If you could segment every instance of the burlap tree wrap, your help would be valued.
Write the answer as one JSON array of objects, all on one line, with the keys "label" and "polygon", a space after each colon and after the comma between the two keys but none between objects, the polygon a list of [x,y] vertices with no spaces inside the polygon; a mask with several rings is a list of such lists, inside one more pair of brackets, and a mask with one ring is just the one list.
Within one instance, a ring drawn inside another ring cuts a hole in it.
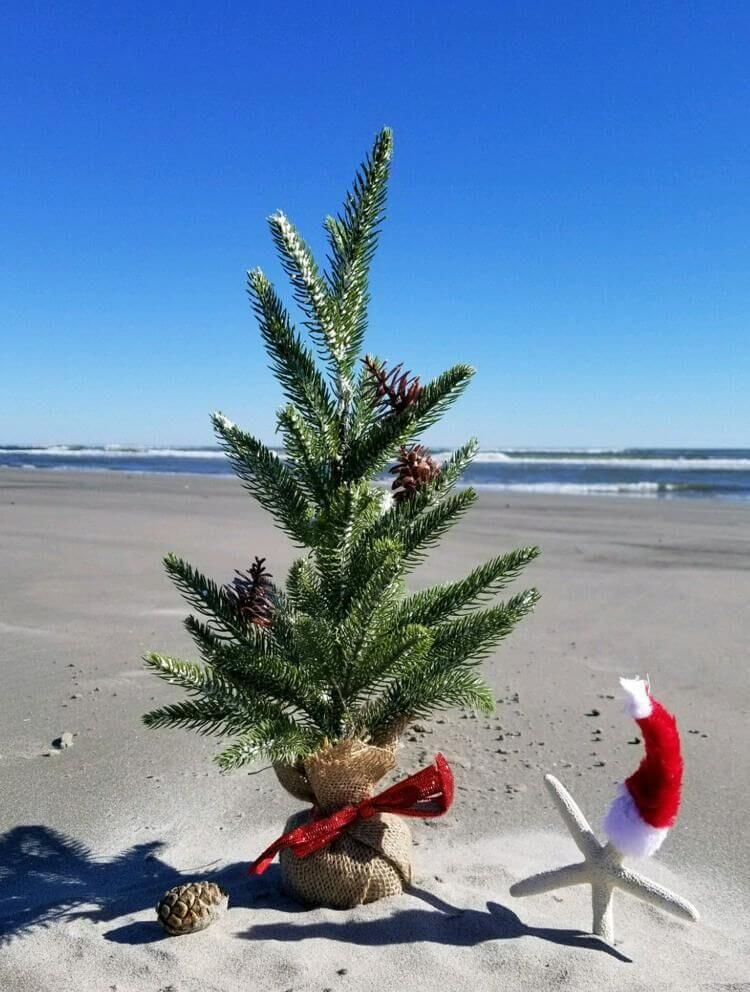
[{"label": "burlap tree wrap", "polygon": [[[279,853],[283,886],[290,895],[308,904],[343,909],[401,893],[411,877],[411,833],[403,818],[393,814],[382,813],[356,822],[324,849],[301,859],[286,848]],[[274,766],[280,783],[296,798],[310,801],[325,815],[374,795],[376,785],[395,765],[394,746],[377,747],[358,741],[346,740],[321,751],[294,766]],[[303,810],[290,817],[285,826],[285,833],[309,821],[311,810]]]}]

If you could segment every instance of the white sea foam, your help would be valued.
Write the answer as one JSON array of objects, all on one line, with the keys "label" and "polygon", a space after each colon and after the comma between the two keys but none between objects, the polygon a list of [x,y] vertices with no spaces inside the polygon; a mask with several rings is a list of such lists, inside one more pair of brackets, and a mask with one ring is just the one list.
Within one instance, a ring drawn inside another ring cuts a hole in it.
[{"label": "white sea foam", "polygon": [[[553,449],[547,448],[509,448],[501,450],[480,450],[474,460],[479,464],[497,463],[521,466],[592,466],[604,468],[628,468],[707,471],[720,470],[750,471],[750,457],[695,456],[692,452],[683,456],[662,457],[648,453],[638,456],[625,453],[625,449],[590,448]],[[20,447],[0,446],[0,454],[19,455],[24,454],[41,456],[48,455],[72,458],[159,458],[224,459],[226,454],[218,448],[188,448],[124,445],[81,446],[58,444],[57,445]],[[443,460],[453,454],[449,448],[434,448],[433,457]]]},{"label": "white sea foam", "polygon": [[646,482],[624,483],[568,483],[542,482],[540,483],[500,483],[472,484],[474,488],[503,491],[528,492],[559,494],[620,494],[650,496],[655,496],[661,493],[676,491],[682,487],[664,483]]},{"label": "white sea foam", "polygon": [[[701,471],[750,471],[750,457],[722,457],[707,453],[705,457],[696,457],[694,453],[667,457],[647,453],[637,456],[622,449],[592,448],[571,449],[533,448],[507,448],[502,450],[480,450],[474,458],[475,464],[489,464],[498,463],[510,466],[562,466],[614,468],[639,468],[643,469]],[[433,449],[433,456],[442,460],[448,459],[452,453],[448,448]]]},{"label": "white sea foam", "polygon": [[511,446],[500,449],[484,449],[484,453],[504,453],[512,457],[519,454],[548,455],[554,456],[563,454],[582,455],[622,454],[631,449],[616,447],[571,447],[537,446],[515,447]]},{"label": "white sea foam", "polygon": [[697,471],[750,471],[750,458],[699,458],[689,457],[679,458],[637,457],[593,458],[560,456],[562,457],[528,456],[524,455],[510,456],[492,452],[485,453],[481,452],[474,459],[476,463],[487,463],[501,461],[511,465],[570,466],[597,466],[603,468],[630,468]]},{"label": "white sea foam", "polygon": [[23,454],[40,456],[49,455],[74,458],[79,457],[118,458],[176,458],[221,459],[227,458],[224,452],[218,449],[143,448],[120,446],[85,447],[81,448],[63,445],[54,445],[49,447],[9,448],[0,446],[0,454],[18,455]]},{"label": "white sea foam", "polygon": [[497,452],[489,451],[485,452],[479,451],[475,457],[474,461],[485,463],[511,463],[517,461],[514,457],[504,452]]}]

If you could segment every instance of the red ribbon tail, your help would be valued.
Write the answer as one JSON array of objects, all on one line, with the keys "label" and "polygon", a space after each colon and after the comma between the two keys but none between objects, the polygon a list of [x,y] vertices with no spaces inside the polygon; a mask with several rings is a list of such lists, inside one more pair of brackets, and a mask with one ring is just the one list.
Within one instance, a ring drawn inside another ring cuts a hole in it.
[{"label": "red ribbon tail", "polygon": [[276,840],[250,865],[249,875],[260,875],[269,867],[278,852],[284,849],[290,849],[297,857],[305,857],[326,846],[348,826],[358,815],[357,808],[345,807],[326,817],[319,816],[314,806],[311,811],[311,818],[309,822],[293,829]]},{"label": "red ribbon tail", "polygon": [[282,837],[269,846],[256,860],[251,863],[248,870],[248,874],[252,876],[258,876],[264,873],[271,864],[279,850],[284,846],[282,842],[285,839]]}]

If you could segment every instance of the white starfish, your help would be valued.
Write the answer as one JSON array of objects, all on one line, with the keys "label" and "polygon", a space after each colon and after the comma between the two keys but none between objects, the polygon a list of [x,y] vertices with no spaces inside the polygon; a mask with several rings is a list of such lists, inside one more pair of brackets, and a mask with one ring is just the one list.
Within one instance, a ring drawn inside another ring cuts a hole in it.
[{"label": "white starfish", "polygon": [[510,889],[511,895],[519,897],[543,893],[565,887],[583,884],[591,885],[593,917],[592,932],[609,943],[614,944],[612,901],[615,888],[619,888],[644,901],[686,920],[696,921],[699,917],[698,912],[691,903],[642,875],[623,866],[623,854],[609,842],[603,845],[596,838],[581,810],[570,794],[554,776],[548,774],[543,778],[574,841],[584,857],[584,861],[537,874],[516,883]]}]

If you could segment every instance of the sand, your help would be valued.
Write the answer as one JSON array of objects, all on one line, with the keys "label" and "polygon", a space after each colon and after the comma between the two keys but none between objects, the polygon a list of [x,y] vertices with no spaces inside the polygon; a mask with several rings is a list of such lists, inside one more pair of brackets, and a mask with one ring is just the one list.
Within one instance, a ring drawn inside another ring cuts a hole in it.
[{"label": "sand", "polygon": [[[232,479],[16,471],[0,474],[0,648],[4,691],[0,699],[0,987],[5,992],[231,992],[235,990],[534,989],[749,990],[747,793],[750,776],[750,682],[747,675],[750,508],[729,503],[484,494],[479,505],[415,576],[415,583],[453,578],[491,553],[526,543],[541,544],[544,556],[525,574],[544,594],[538,609],[486,664],[499,704],[491,720],[454,711],[409,734],[398,756],[402,774],[414,771],[441,749],[453,765],[458,786],[455,805],[443,820],[414,824],[416,884],[410,894],[349,912],[304,911],[281,895],[276,866],[260,879],[248,880],[245,865],[274,838],[297,803],[280,789],[268,768],[220,776],[210,761],[217,742],[185,732],[145,730],[139,714],[176,694],[140,668],[139,657],[147,649],[193,654],[180,622],[186,610],[160,568],[162,552],[173,549],[221,580],[260,553],[282,577],[293,551]],[[680,716],[686,763],[685,803],[679,824],[646,871],[695,903],[703,913],[700,924],[683,924],[623,895],[615,904],[616,948],[585,935],[591,919],[586,890],[574,889],[522,900],[511,899],[508,886],[525,875],[570,860],[576,852],[543,787],[542,772],[553,771],[572,791],[593,823],[599,822],[617,781],[634,769],[642,751],[615,695],[617,674],[649,671],[656,694]],[[172,939],[162,937],[152,908],[161,894],[178,881],[209,876],[230,892],[230,909],[221,921],[199,935]],[[67,731],[73,745],[58,752],[50,744]]]}]

